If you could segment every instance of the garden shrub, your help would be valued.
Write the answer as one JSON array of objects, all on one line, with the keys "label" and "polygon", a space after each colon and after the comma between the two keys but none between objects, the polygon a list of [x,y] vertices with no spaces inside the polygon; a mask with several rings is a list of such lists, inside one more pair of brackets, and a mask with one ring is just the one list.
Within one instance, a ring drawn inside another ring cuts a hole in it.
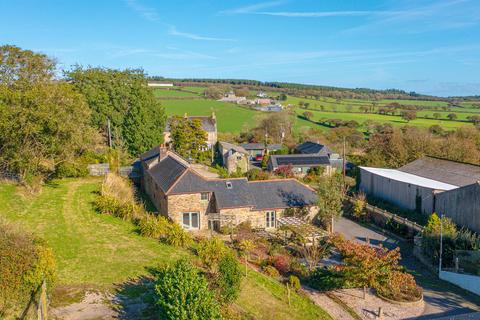
[{"label": "garden shrub", "polygon": [[309,273],[309,271],[307,267],[296,259],[294,259],[291,264],[290,267],[290,272],[294,275],[302,279],[307,277]]},{"label": "garden shrub", "polygon": [[56,166],[55,177],[58,178],[65,178],[69,177],[73,178],[80,177],[86,177],[89,173],[86,165],[82,163],[72,162],[63,162]]},{"label": "garden shrub", "polygon": [[96,207],[99,212],[104,214],[115,215],[116,213],[119,209],[121,205],[120,203],[115,197],[106,195],[101,195],[96,199],[95,204]]},{"label": "garden shrub", "polygon": [[211,237],[213,238],[203,240],[198,243],[196,251],[203,264],[211,271],[215,270],[219,262],[225,254],[227,252],[227,248],[224,243],[220,238],[216,237]]},{"label": "garden shrub", "polygon": [[170,223],[167,233],[164,239],[165,242],[170,245],[178,247],[186,247],[191,244],[193,240],[192,239],[191,235],[186,231],[179,225],[176,223]]},{"label": "garden shrub", "polygon": [[192,320],[215,319],[221,319],[220,309],[213,293],[208,287],[208,283],[205,277],[199,274],[198,270],[188,261],[183,259],[179,261],[174,265],[161,270],[158,274],[155,286],[156,303],[159,307],[159,319]]},{"label": "garden shrub", "polygon": [[277,254],[271,258],[271,263],[279,272],[283,274],[288,274],[286,273],[290,272],[291,259],[288,255],[284,254],[283,255],[279,254]]},{"label": "garden shrub", "polygon": [[381,296],[397,301],[401,301],[405,302],[412,301],[418,301],[422,296],[422,289],[417,285],[413,276],[409,274],[397,271],[395,271],[390,273],[385,283],[377,287],[377,291]]},{"label": "garden shrub", "polygon": [[297,277],[293,275],[290,275],[288,279],[288,283],[290,288],[296,291],[298,291],[301,287],[300,279]]},{"label": "garden shrub", "polygon": [[32,236],[21,231],[16,227],[12,225],[0,222],[0,319],[9,318],[15,318],[14,314],[21,312],[20,309],[25,307],[30,298],[32,293],[36,292],[42,283],[44,278],[47,283],[47,288],[51,288],[54,284],[56,276],[56,268],[54,256],[52,250],[42,241]]},{"label": "garden shrub", "polygon": [[280,275],[279,271],[274,267],[272,266],[265,266],[263,269],[263,271],[266,275],[274,278],[278,278]]},{"label": "garden shrub", "polygon": [[216,284],[219,290],[219,294],[223,302],[230,303],[234,301],[239,295],[242,276],[241,266],[235,256],[231,253],[223,256],[219,262],[218,267],[218,276],[216,280]]},{"label": "garden shrub", "polygon": [[166,236],[170,227],[170,221],[166,218],[162,216],[158,215],[149,214],[145,214],[139,221],[139,230],[141,235],[152,238],[156,239],[160,239],[166,237]]},{"label": "garden shrub", "polygon": [[335,267],[331,267],[327,268],[318,268],[312,273],[308,279],[308,285],[317,290],[322,291],[327,291],[337,289],[346,288],[350,287],[347,282],[344,274]]}]

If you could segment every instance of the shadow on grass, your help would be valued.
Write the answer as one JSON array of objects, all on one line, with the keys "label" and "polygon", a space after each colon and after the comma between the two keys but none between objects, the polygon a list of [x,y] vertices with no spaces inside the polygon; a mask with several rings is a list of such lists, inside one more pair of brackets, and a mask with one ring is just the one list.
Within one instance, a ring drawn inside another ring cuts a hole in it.
[{"label": "shadow on grass", "polygon": [[129,280],[116,286],[113,301],[118,312],[118,319],[144,319],[146,320],[158,318],[158,310],[155,304],[155,281],[154,283],[155,276],[158,272],[158,269],[154,268],[147,268],[149,275],[139,277],[135,279]]}]

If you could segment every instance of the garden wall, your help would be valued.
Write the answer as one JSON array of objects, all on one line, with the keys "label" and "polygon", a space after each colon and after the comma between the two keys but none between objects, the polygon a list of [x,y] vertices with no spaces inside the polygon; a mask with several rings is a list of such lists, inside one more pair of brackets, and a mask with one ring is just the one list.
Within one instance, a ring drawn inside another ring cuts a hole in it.
[{"label": "garden wall", "polygon": [[457,273],[446,271],[440,271],[440,278],[476,294],[480,295],[480,277],[471,275]]}]

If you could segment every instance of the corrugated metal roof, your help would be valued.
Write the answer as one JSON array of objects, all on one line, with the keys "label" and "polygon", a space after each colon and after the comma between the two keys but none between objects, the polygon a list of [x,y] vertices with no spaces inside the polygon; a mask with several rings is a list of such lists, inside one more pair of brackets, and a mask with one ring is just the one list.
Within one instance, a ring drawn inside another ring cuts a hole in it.
[{"label": "corrugated metal roof", "polygon": [[480,181],[480,166],[468,164],[442,159],[430,157],[423,157],[412,162],[398,169],[400,171],[416,175],[422,177],[438,181],[457,186],[463,186],[475,183],[475,182]]},{"label": "corrugated metal roof", "polygon": [[422,177],[401,171],[394,169],[375,168],[367,167],[360,167],[361,169],[376,175],[386,178],[410,184],[433,189],[438,190],[450,190],[458,188],[458,186],[453,185],[430,179]]}]

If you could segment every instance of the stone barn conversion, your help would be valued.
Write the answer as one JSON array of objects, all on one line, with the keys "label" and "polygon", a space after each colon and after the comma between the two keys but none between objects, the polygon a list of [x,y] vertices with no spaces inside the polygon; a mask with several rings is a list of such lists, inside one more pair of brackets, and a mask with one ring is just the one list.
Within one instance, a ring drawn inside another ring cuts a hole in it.
[{"label": "stone barn conversion", "polygon": [[450,217],[457,224],[468,228],[476,232],[480,232],[480,166],[431,157],[423,157],[398,169],[391,169],[360,167],[360,190],[375,198],[387,201],[401,208],[416,211],[423,214],[430,214],[434,212]]},{"label": "stone barn conversion", "polygon": [[292,208],[307,210],[307,215],[313,215],[318,211],[317,202],[317,196],[314,190],[294,179],[255,181],[249,181],[245,178],[229,179],[215,179],[207,178],[196,172],[188,162],[173,152],[163,148],[157,147],[141,155],[142,169],[142,177],[141,186],[157,208],[160,214],[167,216],[189,230],[213,229],[217,230],[223,226],[233,226],[245,221],[250,221],[253,228],[268,229],[276,228],[278,219],[283,216],[286,210]]}]

